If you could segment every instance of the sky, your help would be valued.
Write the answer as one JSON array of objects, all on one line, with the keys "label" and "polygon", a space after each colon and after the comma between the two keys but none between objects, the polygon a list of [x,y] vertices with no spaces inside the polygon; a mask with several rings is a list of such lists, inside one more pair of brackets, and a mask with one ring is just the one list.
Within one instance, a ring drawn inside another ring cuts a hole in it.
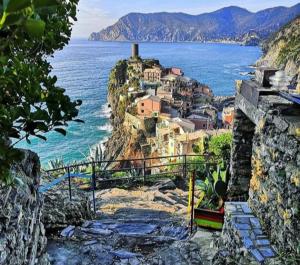
[{"label": "sky", "polygon": [[248,9],[250,11],[255,12],[264,9],[276,6],[292,6],[300,2],[298,0],[80,0],[78,8],[78,16],[77,14],[78,21],[74,24],[73,29],[72,37],[80,37],[87,38],[93,32],[97,32],[104,28],[113,24],[118,21],[119,18],[131,12],[153,13],[154,12],[182,12],[195,15],[207,12],[211,12],[221,8],[234,5]]}]

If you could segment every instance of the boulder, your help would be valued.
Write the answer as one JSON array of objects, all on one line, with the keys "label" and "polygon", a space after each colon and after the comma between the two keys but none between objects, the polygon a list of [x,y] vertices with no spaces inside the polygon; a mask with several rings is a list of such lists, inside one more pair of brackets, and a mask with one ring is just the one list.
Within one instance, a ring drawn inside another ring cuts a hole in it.
[{"label": "boulder", "polygon": [[167,180],[162,180],[160,181],[155,185],[150,188],[152,190],[157,190],[161,191],[170,190],[174,190],[176,189],[176,185],[175,184],[172,180],[166,179]]},{"label": "boulder", "polygon": [[51,190],[44,194],[44,203],[43,220],[45,227],[49,232],[61,229],[66,227],[70,225],[74,225],[76,226],[81,224],[87,220],[92,219],[92,214],[90,202],[87,193],[80,191],[72,190],[72,200],[70,200],[68,190]]}]

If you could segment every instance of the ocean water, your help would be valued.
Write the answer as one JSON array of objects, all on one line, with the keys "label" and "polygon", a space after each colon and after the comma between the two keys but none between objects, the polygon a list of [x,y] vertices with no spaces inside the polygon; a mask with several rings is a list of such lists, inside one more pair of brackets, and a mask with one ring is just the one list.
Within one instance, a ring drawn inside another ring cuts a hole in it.
[{"label": "ocean water", "polygon": [[[109,123],[109,110],[107,106],[107,83],[110,70],[118,60],[128,58],[131,51],[131,43],[109,42],[92,42],[77,39],[72,41],[63,50],[56,53],[54,57],[49,59],[53,66],[52,74],[57,75],[59,85],[66,89],[66,93],[73,99],[83,99],[83,104],[80,109],[80,118],[84,120],[85,124],[71,123],[66,137],[62,136],[55,132],[47,133],[47,142],[32,138],[32,144],[28,145],[26,142],[20,143],[19,147],[31,149],[39,154],[43,166],[47,167],[48,161],[57,158],[62,158],[66,163],[84,160],[90,147],[107,139],[112,129]],[[140,54],[142,58],[158,58],[163,66],[177,66],[182,68],[186,75],[208,85],[212,88],[215,95],[233,95],[235,90],[235,80],[250,78],[244,74],[251,71],[251,66],[261,55],[260,47],[247,47],[229,44],[174,43],[141,43],[140,48]]]}]

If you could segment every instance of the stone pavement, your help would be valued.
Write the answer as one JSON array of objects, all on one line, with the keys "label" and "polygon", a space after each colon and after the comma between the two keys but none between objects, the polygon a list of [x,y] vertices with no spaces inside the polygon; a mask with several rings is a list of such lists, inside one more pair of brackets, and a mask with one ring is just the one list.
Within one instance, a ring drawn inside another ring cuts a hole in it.
[{"label": "stone pavement", "polygon": [[[248,202],[227,202],[225,205],[225,221],[222,234],[221,242],[224,249],[220,254],[224,256],[230,256],[238,259],[245,256],[244,260],[249,259],[250,264],[264,264],[269,260],[276,257],[276,253],[267,236],[264,234],[258,218],[253,215],[252,210],[248,206]],[[240,264],[245,264],[240,261]]]},{"label": "stone pavement", "polygon": [[190,240],[186,210],[187,210],[187,192],[180,190],[174,185],[165,182],[151,187],[142,187],[130,190],[120,189],[110,189],[96,192],[97,202],[97,212],[96,219],[85,222],[81,225],[74,224],[67,227],[49,240],[48,251],[52,265],[120,265],[124,264],[137,265],[176,265],[202,265],[200,244],[195,240]]}]

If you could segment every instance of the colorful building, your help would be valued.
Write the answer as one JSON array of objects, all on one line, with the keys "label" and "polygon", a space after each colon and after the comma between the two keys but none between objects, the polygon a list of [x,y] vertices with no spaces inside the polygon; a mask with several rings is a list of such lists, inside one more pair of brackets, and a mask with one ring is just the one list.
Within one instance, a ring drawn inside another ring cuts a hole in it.
[{"label": "colorful building", "polygon": [[210,130],[214,129],[215,122],[209,117],[208,116],[193,114],[189,116],[186,118],[195,124],[195,129],[198,130]]},{"label": "colorful building", "polygon": [[167,74],[171,74],[179,76],[183,76],[184,74],[184,73],[181,68],[175,67],[171,67],[173,68],[167,68],[166,71]]},{"label": "colorful building", "polygon": [[171,156],[176,154],[176,150],[175,139],[178,135],[181,135],[187,132],[192,132],[195,128],[194,124],[187,120],[178,118],[174,118],[176,119],[172,119],[164,120],[156,125],[156,140],[157,138],[156,146],[156,150],[160,155],[165,156]]},{"label": "colorful building", "polygon": [[148,95],[141,98],[138,98],[136,101],[137,107],[137,111],[138,115],[146,117],[158,117],[161,111],[161,101],[159,97],[150,95]]},{"label": "colorful building", "polygon": [[160,82],[162,76],[162,72],[163,72],[161,68],[162,67],[156,66],[152,67],[154,68],[149,68],[144,70],[144,80],[150,82]]},{"label": "colorful building", "polygon": [[225,128],[229,128],[233,125],[234,115],[234,106],[228,106],[230,107],[225,107],[222,112],[222,119],[223,125]]}]

